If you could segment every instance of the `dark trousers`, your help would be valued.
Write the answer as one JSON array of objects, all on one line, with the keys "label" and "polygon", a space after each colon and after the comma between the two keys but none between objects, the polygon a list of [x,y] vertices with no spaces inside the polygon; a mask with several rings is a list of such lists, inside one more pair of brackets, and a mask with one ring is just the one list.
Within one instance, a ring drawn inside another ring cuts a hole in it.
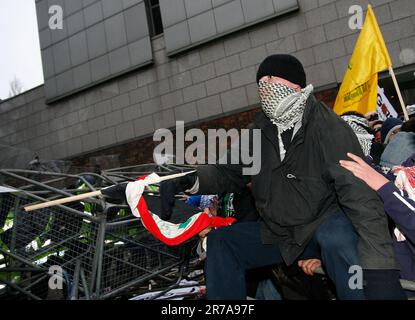
[{"label": "dark trousers", "polygon": [[[220,299],[241,300],[246,299],[245,272],[250,269],[282,263],[283,261],[278,245],[266,245],[261,243],[260,222],[248,222],[246,223],[238,223],[226,228],[220,228],[209,233],[207,243],[206,279],[207,293],[207,299],[212,300]],[[335,284],[338,298],[358,300],[364,299],[363,289],[352,289],[349,285],[350,276],[354,275],[348,272],[351,265],[359,265],[357,249],[358,236],[348,218],[342,213],[332,215],[319,226],[300,258],[301,259],[320,258],[329,277]]]}]

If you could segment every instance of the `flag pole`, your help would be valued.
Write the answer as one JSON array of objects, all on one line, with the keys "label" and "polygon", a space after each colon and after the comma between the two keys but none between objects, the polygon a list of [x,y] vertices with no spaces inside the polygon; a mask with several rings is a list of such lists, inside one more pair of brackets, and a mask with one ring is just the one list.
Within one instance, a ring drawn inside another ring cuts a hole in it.
[{"label": "flag pole", "polygon": [[393,69],[392,67],[389,67],[389,72],[391,76],[396,90],[398,95],[402,110],[403,110],[405,122],[409,120],[409,116],[404,102],[402,96],[397,80]]},{"label": "flag pole", "polygon": [[[29,205],[24,207],[25,211],[28,212],[49,207],[67,203],[88,198],[102,195],[101,190],[96,190],[98,191],[94,191],[82,194],[67,197],[49,201],[33,205]],[[170,180],[182,177],[192,173],[196,173],[196,169],[191,171],[164,176],[159,179],[159,182]],[[107,187],[110,188],[112,187]]]}]

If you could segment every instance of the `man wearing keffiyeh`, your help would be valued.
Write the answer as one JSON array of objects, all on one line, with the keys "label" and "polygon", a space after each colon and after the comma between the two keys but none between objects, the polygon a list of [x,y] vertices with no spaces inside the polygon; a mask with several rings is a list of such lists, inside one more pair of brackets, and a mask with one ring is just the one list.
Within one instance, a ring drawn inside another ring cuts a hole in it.
[{"label": "man wearing keffiyeh", "polygon": [[381,143],[376,141],[376,132],[370,127],[370,123],[363,115],[352,111],[342,114],[341,117],[352,129],[356,135],[358,139],[360,145],[365,156],[372,160],[375,165],[379,165],[383,151],[385,150],[385,146]]},{"label": "man wearing keffiyeh", "polygon": [[[405,295],[399,283],[399,275],[383,206],[376,193],[338,164],[349,151],[364,157],[358,140],[351,128],[332,111],[314,97],[312,84],[307,86],[305,70],[299,60],[290,55],[271,55],[262,62],[257,73],[258,91],[262,109],[249,128],[261,130],[261,170],[257,175],[243,175],[243,164],[207,165],[199,166],[195,175],[181,181],[182,190],[194,194],[220,194],[224,192],[238,192],[251,182],[253,196],[262,221],[238,223],[226,228],[211,231],[207,238],[206,282],[208,299],[246,299],[245,274],[247,270],[284,262],[288,265],[295,263],[297,259],[320,258],[328,275],[335,283],[338,299],[404,299]],[[350,286],[350,267],[358,265],[363,269],[363,286]]]}]

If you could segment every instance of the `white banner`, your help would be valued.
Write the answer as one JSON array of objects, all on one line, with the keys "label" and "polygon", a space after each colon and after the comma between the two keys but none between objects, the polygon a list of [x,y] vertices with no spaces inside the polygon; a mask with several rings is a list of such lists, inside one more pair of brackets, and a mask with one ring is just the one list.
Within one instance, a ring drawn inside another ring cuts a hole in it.
[{"label": "white banner", "polygon": [[397,119],[398,115],[396,111],[386,96],[384,92],[384,89],[378,86],[378,91],[377,108],[377,112],[380,120],[384,121],[388,118],[393,117]]}]

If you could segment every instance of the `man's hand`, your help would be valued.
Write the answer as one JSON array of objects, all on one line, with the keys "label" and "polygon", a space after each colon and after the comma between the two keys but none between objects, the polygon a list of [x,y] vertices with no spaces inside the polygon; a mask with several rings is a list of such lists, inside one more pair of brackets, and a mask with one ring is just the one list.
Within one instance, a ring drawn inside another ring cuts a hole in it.
[{"label": "man's hand", "polygon": [[355,161],[340,160],[340,165],[344,168],[350,171],[358,178],[362,180],[371,188],[376,191],[377,191],[387,183],[390,181],[375,170],[362,159],[359,157],[351,153],[347,153],[348,157]]},{"label": "man's hand", "polygon": [[318,259],[308,259],[306,260],[299,260],[298,262],[298,266],[304,270],[302,271],[308,275],[313,276],[314,274],[315,269],[321,266],[321,261]]},{"label": "man's hand", "polygon": [[[208,233],[214,229],[212,226],[210,226],[208,227],[203,230],[198,234],[202,241],[208,234]],[[210,211],[209,208],[207,208],[203,211],[207,214],[210,215]]]},{"label": "man's hand", "polygon": [[182,201],[186,201],[191,197],[189,195],[183,194],[178,198],[178,199]]},{"label": "man's hand", "polygon": [[203,230],[198,234],[202,241],[206,236],[207,236],[209,232],[213,230],[213,227],[209,227],[211,226],[208,227]]}]

